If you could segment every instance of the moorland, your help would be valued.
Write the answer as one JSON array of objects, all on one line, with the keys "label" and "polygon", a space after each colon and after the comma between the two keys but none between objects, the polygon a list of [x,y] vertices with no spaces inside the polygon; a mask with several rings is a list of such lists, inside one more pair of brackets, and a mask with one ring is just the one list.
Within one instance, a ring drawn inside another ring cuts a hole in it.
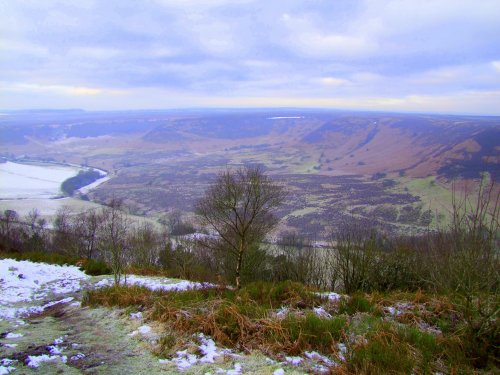
[{"label": "moorland", "polygon": [[157,218],[172,210],[179,210],[189,217],[196,201],[221,169],[248,164],[262,164],[268,173],[288,187],[288,198],[278,212],[281,231],[296,231],[312,240],[325,240],[346,217],[353,217],[378,223],[388,233],[418,233],[448,223],[451,210],[453,189],[465,190],[469,182],[487,176],[498,176],[500,171],[500,118],[494,117],[379,113],[292,109],[210,110],[90,112],[77,110],[57,111],[13,111],[0,115],[0,155],[10,160],[30,160],[76,164],[95,167],[109,172],[111,179],[82,197],[102,204],[114,197],[121,198],[132,213]]}]

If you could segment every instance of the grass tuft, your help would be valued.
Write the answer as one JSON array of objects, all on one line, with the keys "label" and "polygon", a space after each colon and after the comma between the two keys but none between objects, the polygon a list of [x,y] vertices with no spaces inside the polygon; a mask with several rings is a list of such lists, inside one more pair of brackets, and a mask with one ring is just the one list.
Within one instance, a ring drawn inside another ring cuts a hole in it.
[{"label": "grass tuft", "polygon": [[[341,342],[347,345],[346,362],[340,364],[337,370],[352,373],[384,374],[391,373],[428,373],[445,372],[460,368],[466,372],[475,368],[495,369],[498,332],[494,318],[479,327],[484,331],[472,335],[468,330],[459,307],[446,298],[412,293],[397,292],[392,295],[371,295],[357,294],[342,300],[335,306],[339,310],[332,318],[318,317],[312,309],[325,301],[300,284],[287,282],[276,284],[259,282],[250,284],[240,291],[223,288],[209,288],[179,292],[152,291],[140,286],[117,286],[88,291],[82,303],[91,306],[116,306],[124,308],[132,306],[145,312],[147,318],[164,323],[165,331],[154,351],[164,357],[186,346],[193,334],[203,333],[212,337],[218,344],[247,352],[258,350],[278,358],[287,355],[300,355],[305,351],[315,351],[334,358],[338,355],[337,343]],[[425,328],[440,322],[446,323],[448,330],[441,333]],[[394,315],[383,314],[383,306],[395,306],[401,311]],[[289,307],[286,316],[277,316],[276,308]]]}]

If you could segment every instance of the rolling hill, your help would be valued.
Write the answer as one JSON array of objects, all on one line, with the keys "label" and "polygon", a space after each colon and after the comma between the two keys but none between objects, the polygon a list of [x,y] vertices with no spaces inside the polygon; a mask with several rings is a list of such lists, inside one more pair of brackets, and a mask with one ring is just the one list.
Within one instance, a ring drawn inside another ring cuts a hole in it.
[{"label": "rolling hill", "polygon": [[270,174],[283,181],[290,190],[290,199],[281,212],[284,227],[299,228],[310,236],[320,237],[345,215],[375,216],[393,229],[404,229],[407,224],[428,225],[427,210],[438,210],[432,203],[438,201],[445,208],[451,181],[478,179],[483,171],[494,177],[500,175],[500,117],[486,117],[376,113],[288,109],[272,110],[214,110],[113,112],[45,111],[8,112],[0,116],[0,155],[9,158],[27,158],[89,165],[110,171],[112,179],[89,194],[90,199],[103,202],[114,196],[122,196],[136,213],[157,215],[175,207],[189,213],[217,171],[228,166],[246,164],[263,164]]}]

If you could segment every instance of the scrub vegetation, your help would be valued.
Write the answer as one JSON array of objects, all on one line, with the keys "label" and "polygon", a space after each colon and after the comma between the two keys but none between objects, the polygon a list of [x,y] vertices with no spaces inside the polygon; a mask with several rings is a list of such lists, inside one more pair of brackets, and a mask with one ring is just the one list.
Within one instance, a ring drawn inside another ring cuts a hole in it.
[{"label": "scrub vegetation", "polygon": [[[219,345],[250,353],[257,350],[277,360],[298,364],[317,353],[327,371],[343,373],[415,373],[496,372],[499,367],[499,321],[500,297],[499,222],[500,200],[495,183],[484,181],[473,195],[452,198],[452,226],[418,236],[388,236],[374,224],[353,217],[335,228],[328,248],[314,248],[307,240],[291,233],[283,235],[272,244],[265,244],[258,226],[257,235],[249,237],[242,257],[223,246],[207,246],[207,240],[215,236],[198,227],[196,233],[177,237],[170,234],[174,227],[184,226],[182,217],[176,216],[165,220],[162,231],[150,225],[133,226],[126,219],[123,205],[113,201],[103,210],[65,216],[62,211],[51,229],[33,213],[25,222],[11,212],[5,212],[1,222],[3,251],[21,257],[34,258],[41,253],[57,262],[66,256],[79,259],[83,262],[99,261],[108,264],[115,276],[114,285],[87,291],[83,300],[83,305],[114,307],[141,312],[148,319],[164,326],[165,334],[152,350],[161,357],[174,356],[195,333],[209,335]],[[132,270],[210,282],[204,289],[182,291],[161,291],[124,283],[124,276]],[[216,195],[204,197],[223,206],[235,196],[224,194],[218,196],[216,183],[211,191]],[[235,219],[242,211],[240,206],[230,205]],[[320,372],[316,369],[304,367],[305,371]],[[228,231],[220,231],[225,235],[236,236]],[[39,249],[34,253],[27,253],[33,247]]]}]

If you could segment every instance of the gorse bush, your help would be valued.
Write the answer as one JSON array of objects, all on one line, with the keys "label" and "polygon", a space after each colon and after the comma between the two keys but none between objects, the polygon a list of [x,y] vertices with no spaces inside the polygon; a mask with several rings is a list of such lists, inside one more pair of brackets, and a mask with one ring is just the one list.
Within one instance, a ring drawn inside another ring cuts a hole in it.
[{"label": "gorse bush", "polygon": [[99,260],[88,259],[90,260],[84,260],[76,264],[81,264],[81,268],[83,269],[86,274],[94,276],[103,275],[107,275],[112,273],[112,272],[111,268],[104,262]]}]

